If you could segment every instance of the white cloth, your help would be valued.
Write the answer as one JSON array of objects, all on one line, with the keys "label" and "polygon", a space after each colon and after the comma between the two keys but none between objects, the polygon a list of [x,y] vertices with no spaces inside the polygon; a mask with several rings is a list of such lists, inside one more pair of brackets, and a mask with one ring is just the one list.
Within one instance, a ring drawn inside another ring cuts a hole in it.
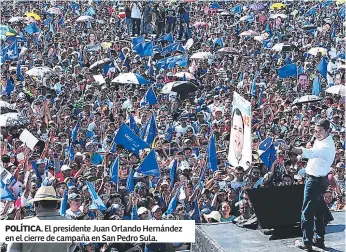
[{"label": "white cloth", "polygon": [[302,158],[308,158],[309,160],[305,169],[307,174],[312,176],[319,177],[326,176],[330,171],[331,166],[334,160],[336,152],[334,143],[333,139],[331,135],[320,141],[316,139],[314,144],[311,149],[302,148],[303,153],[301,154]]}]

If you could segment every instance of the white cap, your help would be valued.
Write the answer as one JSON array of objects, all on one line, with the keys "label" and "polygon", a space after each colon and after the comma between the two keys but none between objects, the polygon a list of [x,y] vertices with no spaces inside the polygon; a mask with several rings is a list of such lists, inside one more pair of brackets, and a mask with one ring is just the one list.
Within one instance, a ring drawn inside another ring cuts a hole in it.
[{"label": "white cap", "polygon": [[61,171],[64,171],[71,170],[71,169],[68,165],[64,165],[61,167]]},{"label": "white cap", "polygon": [[152,213],[154,213],[159,209],[160,209],[162,208],[158,205],[154,205],[151,210]]},{"label": "white cap", "polygon": [[205,214],[205,216],[204,214],[205,218],[210,218],[216,220],[220,222],[221,216],[221,214],[217,211],[213,211],[209,214]]},{"label": "white cap", "polygon": [[148,209],[144,207],[140,207],[137,211],[137,214],[140,215],[147,211],[148,211]]}]

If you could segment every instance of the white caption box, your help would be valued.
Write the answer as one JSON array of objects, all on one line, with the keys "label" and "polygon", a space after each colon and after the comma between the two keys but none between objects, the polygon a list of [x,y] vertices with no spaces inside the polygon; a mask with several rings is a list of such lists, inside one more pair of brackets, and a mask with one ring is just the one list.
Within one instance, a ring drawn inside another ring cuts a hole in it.
[{"label": "white caption box", "polygon": [[143,242],[158,243],[163,243],[182,242],[191,243],[195,242],[195,222],[192,220],[169,220],[161,221],[157,220],[119,221],[100,220],[96,221],[84,220],[72,221],[68,220],[64,221],[59,220],[42,220],[40,221],[27,219],[15,221],[11,220],[1,222],[0,231],[0,242],[18,242],[22,243],[37,242],[47,242],[51,243],[70,242],[100,242],[123,243]]}]

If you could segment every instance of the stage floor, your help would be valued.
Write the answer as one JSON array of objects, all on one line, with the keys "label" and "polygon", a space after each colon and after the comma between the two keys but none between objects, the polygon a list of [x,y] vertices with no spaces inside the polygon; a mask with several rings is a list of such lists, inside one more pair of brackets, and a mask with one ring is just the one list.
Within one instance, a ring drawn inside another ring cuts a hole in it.
[{"label": "stage floor", "polygon": [[[265,235],[259,230],[252,230],[240,228],[233,224],[230,223],[226,224],[209,224],[196,227],[196,242],[193,247],[192,251],[204,252],[219,252],[217,251],[233,252],[299,252],[303,251],[294,247],[294,242],[301,237],[299,237],[280,239],[275,239],[270,235]],[[345,252],[345,212],[333,212],[334,221],[333,221],[327,226],[326,231],[325,243],[328,248],[324,251],[340,252]],[[314,247],[315,251],[323,251],[323,250]]]}]

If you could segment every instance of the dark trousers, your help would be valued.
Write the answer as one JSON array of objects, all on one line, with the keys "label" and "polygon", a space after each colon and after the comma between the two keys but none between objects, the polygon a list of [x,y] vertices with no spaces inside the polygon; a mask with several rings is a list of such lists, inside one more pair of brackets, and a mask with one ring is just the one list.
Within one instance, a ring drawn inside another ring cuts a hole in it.
[{"label": "dark trousers", "polygon": [[132,23],[133,21],[132,26],[133,24],[132,32],[132,36],[136,35],[134,34],[140,35],[140,27],[141,19],[133,18],[132,19]]},{"label": "dark trousers", "polygon": [[326,205],[323,198],[323,195],[328,187],[329,182],[327,176],[323,177],[316,177],[308,176],[305,184],[304,193],[304,198],[302,210],[301,221],[301,227],[303,235],[303,240],[304,244],[308,246],[312,244],[314,233],[315,230],[315,237],[317,240],[324,241],[325,231],[325,223],[324,216],[326,212]]},{"label": "dark trousers", "polygon": [[156,33],[157,37],[158,37],[164,34],[165,23],[163,22],[157,22],[157,26],[156,24],[157,29]]},{"label": "dark trousers", "polygon": [[169,33],[172,31],[174,33],[175,24],[175,20],[173,21],[168,21],[166,27],[167,27],[166,30],[167,28],[166,32]]}]

